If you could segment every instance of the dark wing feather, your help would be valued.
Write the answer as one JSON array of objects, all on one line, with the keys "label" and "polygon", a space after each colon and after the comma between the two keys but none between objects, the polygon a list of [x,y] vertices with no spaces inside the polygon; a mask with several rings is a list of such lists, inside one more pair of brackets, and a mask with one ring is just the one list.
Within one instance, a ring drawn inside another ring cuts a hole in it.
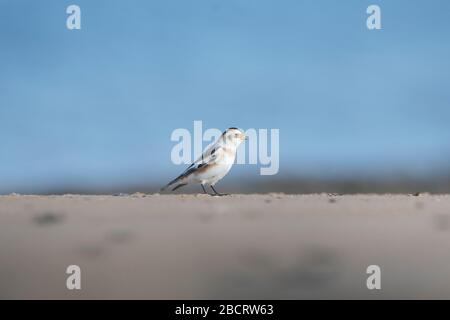
[{"label": "dark wing feather", "polygon": [[[199,159],[198,159],[189,166],[184,172],[174,179],[161,189],[161,192],[170,186],[175,184],[206,165],[209,164],[217,158],[216,151],[221,148],[216,146],[212,146],[206,150]],[[171,191],[178,189],[180,187],[184,186],[186,184],[181,184],[177,186]]]}]

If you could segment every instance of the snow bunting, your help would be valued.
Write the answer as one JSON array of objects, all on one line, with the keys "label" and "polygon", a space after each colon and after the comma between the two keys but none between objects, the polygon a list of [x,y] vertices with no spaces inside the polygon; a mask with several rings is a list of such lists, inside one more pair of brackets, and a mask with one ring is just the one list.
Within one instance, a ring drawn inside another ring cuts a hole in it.
[{"label": "snow bunting", "polygon": [[215,195],[220,196],[225,194],[221,194],[215,190],[214,185],[228,173],[232,166],[235,160],[237,148],[246,138],[246,136],[242,130],[233,127],[226,130],[222,134],[217,141],[208,147],[199,158],[188,167],[184,172],[161,189],[162,191],[169,187],[173,186],[172,191],[173,191],[188,184],[199,183],[205,193],[210,194],[205,190],[205,185],[209,185],[213,191]]}]

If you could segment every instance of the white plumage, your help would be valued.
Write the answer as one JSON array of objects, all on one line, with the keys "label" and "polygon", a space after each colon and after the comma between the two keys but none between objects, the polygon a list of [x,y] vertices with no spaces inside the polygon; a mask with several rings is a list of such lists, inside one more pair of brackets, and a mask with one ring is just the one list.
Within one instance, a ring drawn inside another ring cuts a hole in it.
[{"label": "white plumage", "polygon": [[215,143],[207,148],[203,153],[202,156],[193,163],[180,175],[165,186],[162,190],[173,186],[172,191],[188,184],[200,184],[204,192],[207,193],[205,187],[209,185],[214,192],[214,195],[222,195],[215,190],[214,185],[228,173],[232,166],[235,160],[237,148],[246,138],[246,137],[242,130],[235,128],[230,128],[225,131]]}]

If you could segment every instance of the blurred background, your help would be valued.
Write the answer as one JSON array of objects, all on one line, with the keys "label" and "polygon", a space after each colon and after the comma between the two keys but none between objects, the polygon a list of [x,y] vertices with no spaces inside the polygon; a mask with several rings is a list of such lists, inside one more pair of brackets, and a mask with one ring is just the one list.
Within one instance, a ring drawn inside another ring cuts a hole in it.
[{"label": "blurred background", "polygon": [[[193,129],[193,120],[202,120],[204,128],[280,128],[280,170],[276,176],[259,176],[259,165],[237,165],[220,184],[219,190],[226,192],[328,192],[346,193],[367,192],[450,192],[450,1],[314,0],[307,1],[221,0],[169,1],[55,0],[35,1],[0,0],[0,193],[113,193],[154,192],[187,167],[171,163],[170,152],[175,143],[169,138],[175,128]],[[370,31],[366,28],[367,8],[371,3],[381,6],[382,29]],[[66,9],[71,3],[81,6],[81,30],[68,30]],[[194,186],[179,192],[199,192]]]}]

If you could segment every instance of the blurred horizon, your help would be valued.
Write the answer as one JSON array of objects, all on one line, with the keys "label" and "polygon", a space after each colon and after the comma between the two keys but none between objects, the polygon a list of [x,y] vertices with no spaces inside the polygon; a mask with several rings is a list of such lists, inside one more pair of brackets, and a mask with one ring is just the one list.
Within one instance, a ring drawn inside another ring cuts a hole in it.
[{"label": "blurred horizon", "polygon": [[[220,185],[244,192],[391,192],[450,192],[450,2],[442,0],[422,1],[376,1],[354,0],[339,2],[330,0],[284,1],[199,0],[194,2],[179,1],[120,1],[2,0],[0,4],[0,137],[0,194],[13,193],[116,192],[155,191],[187,167],[171,163],[170,152],[175,143],[169,139],[172,131],[178,128],[193,130],[194,120],[202,120],[204,129],[230,127],[280,129],[280,170],[277,176],[259,176],[259,165],[236,165]],[[373,3],[381,7],[382,29],[369,31],[366,26],[366,8]],[[81,30],[67,30],[65,9],[73,3],[81,7]]]}]

